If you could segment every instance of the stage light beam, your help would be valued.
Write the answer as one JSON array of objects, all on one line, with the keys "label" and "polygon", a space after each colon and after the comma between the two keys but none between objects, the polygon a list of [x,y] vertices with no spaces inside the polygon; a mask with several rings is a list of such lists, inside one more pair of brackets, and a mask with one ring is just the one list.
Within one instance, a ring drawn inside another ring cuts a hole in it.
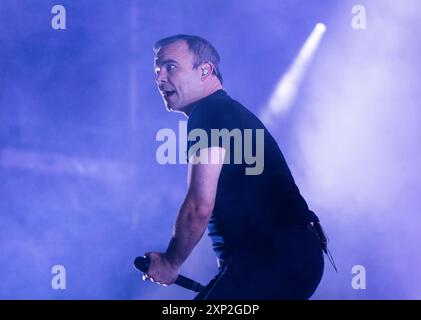
[{"label": "stage light beam", "polygon": [[287,112],[295,100],[299,86],[301,83],[308,66],[314,55],[327,28],[325,24],[321,23],[317,23],[314,29],[300,50],[297,56],[289,69],[286,73],[280,80],[266,107],[264,109],[260,117],[268,125],[275,115],[278,115]]}]

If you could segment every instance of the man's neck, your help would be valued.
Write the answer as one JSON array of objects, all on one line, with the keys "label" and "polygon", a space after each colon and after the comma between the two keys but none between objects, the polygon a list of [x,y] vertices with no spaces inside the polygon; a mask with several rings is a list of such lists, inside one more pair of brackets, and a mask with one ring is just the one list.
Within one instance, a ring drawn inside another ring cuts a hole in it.
[{"label": "man's neck", "polygon": [[[220,82],[215,82],[214,84],[205,89],[205,93],[203,95],[199,100],[204,98],[223,88]],[[182,111],[188,119],[194,107],[195,103],[191,103]]]}]

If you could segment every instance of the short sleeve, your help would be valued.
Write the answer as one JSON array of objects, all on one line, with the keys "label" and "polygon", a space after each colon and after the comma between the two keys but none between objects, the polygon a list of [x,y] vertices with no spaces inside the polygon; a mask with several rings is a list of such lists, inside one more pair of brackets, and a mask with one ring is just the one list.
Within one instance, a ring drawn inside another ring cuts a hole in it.
[{"label": "short sleeve", "polygon": [[235,134],[232,130],[236,128],[240,127],[239,118],[235,116],[235,110],[228,104],[220,103],[219,105],[217,100],[216,103],[200,105],[194,109],[188,122],[187,135],[187,161],[192,154],[202,149],[212,147],[226,147],[225,142],[221,135],[230,133]]}]

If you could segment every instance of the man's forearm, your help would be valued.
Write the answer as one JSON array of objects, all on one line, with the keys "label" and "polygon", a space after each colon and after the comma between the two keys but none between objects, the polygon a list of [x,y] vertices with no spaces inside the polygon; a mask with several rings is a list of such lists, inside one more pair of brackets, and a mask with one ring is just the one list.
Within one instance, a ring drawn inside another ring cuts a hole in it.
[{"label": "man's forearm", "polygon": [[180,266],[187,258],[193,249],[200,240],[207,226],[211,213],[212,209],[195,204],[187,198],[186,199],[181,207],[175,223],[174,232],[166,253],[167,258],[170,263],[176,266]]}]

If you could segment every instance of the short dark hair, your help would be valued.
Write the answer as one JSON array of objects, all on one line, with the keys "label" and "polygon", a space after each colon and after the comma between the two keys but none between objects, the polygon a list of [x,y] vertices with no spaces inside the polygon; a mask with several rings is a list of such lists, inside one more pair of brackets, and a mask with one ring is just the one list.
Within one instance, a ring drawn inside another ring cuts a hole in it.
[{"label": "short dark hair", "polygon": [[179,40],[183,40],[187,43],[189,50],[194,54],[193,68],[196,68],[202,64],[202,63],[209,62],[213,64],[214,68],[213,74],[220,80],[221,84],[223,83],[223,79],[221,74],[219,70],[220,57],[217,51],[210,42],[205,39],[198,36],[182,34],[179,34],[171,36],[159,40],[155,43],[154,48],[154,52],[157,53],[161,48],[171,44]]}]

